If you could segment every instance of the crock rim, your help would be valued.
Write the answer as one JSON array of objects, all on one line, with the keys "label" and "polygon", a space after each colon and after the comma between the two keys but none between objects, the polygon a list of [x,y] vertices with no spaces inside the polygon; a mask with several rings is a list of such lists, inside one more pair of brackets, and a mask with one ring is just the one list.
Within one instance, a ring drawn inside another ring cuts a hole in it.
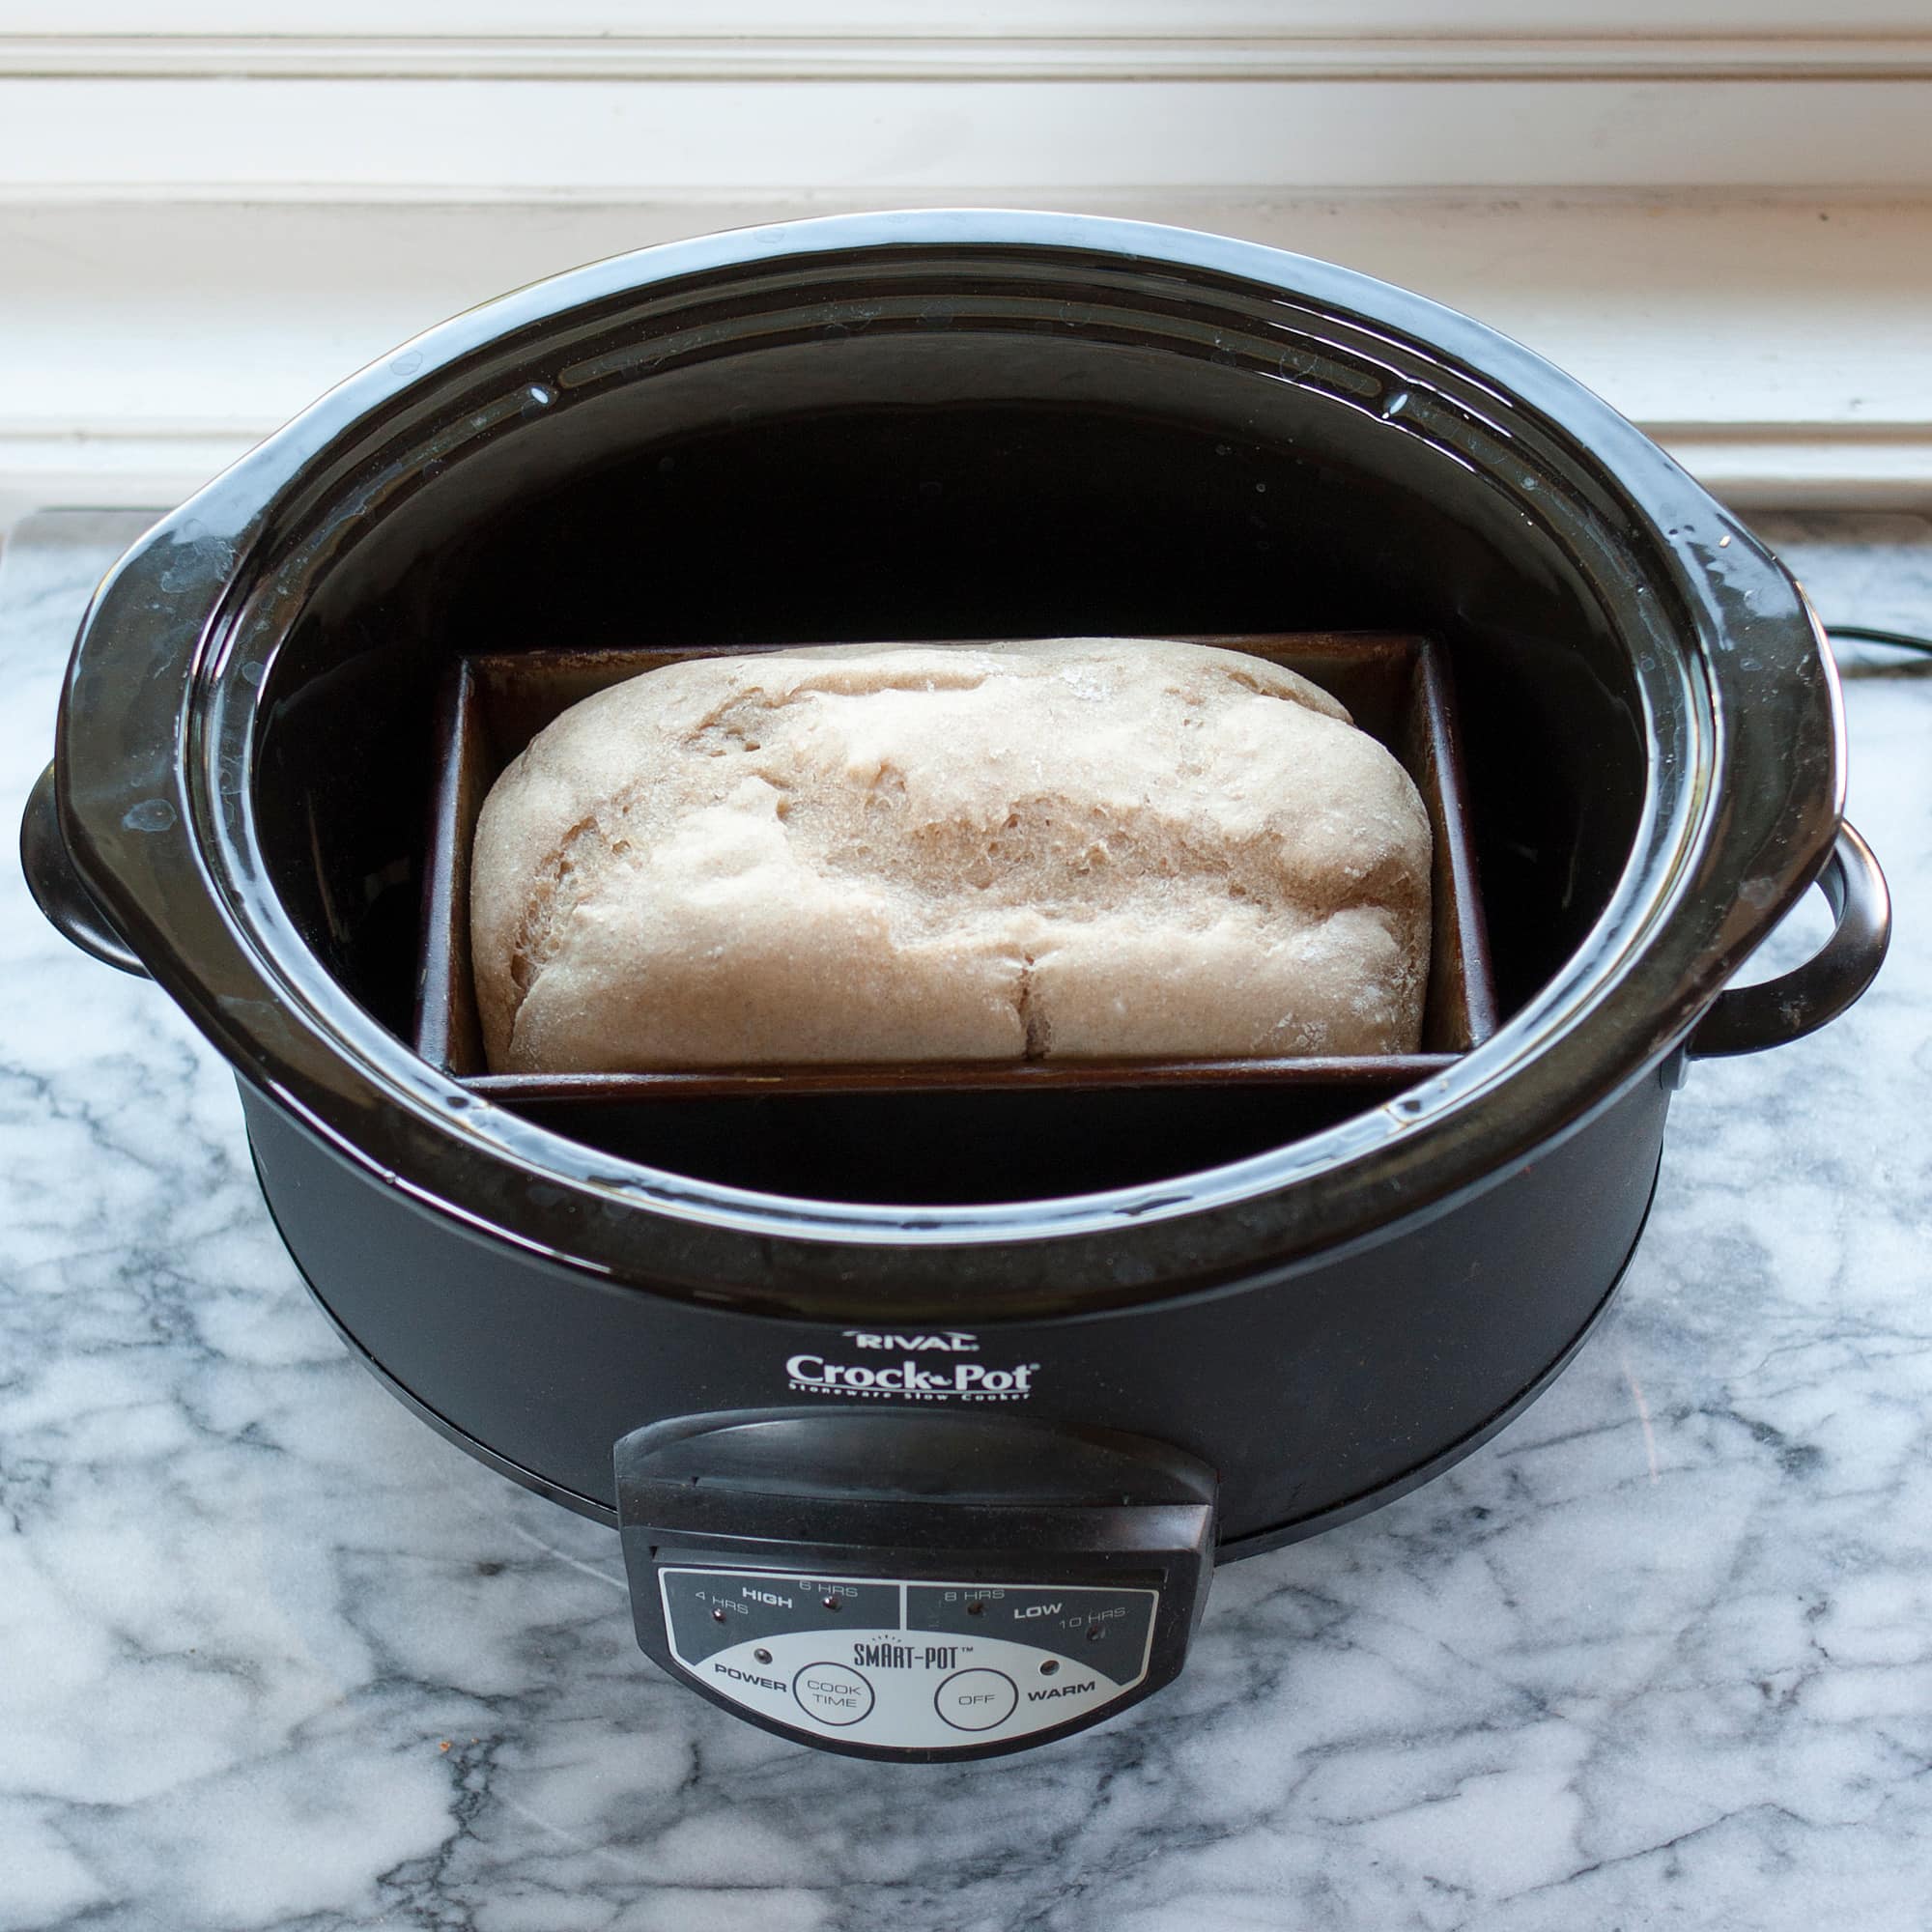
[{"label": "crock rim", "polygon": [[[61,813],[78,863],[147,966],[246,1079],[352,1162],[437,1214],[625,1285],[792,1313],[1017,1313],[1158,1298],[1341,1252],[1463,1200],[1588,1120],[1668,1054],[1824,862],[1842,809],[1843,758],[1835,684],[1795,586],[1756,540],[1638,431],[1570,377],[1481,323],[1354,271],[1252,242],[1106,217],[983,209],[837,216],[730,231],[617,256],[531,285],[433,328],[342,384],[154,528],[107,579],[82,628],[61,710]],[[348,999],[321,996],[242,877],[262,856],[218,824],[238,745],[262,676],[230,624],[267,536],[289,537],[292,506],[325,470],[347,476],[399,404],[422,397],[481,351],[614,298],[894,251],[1133,264],[1313,306],[1472,379],[1545,427],[1598,482],[1655,568],[1653,611],[1674,602],[1678,653],[1634,653],[1653,767],[1635,851],[1598,926],[1539,994],[1484,1046],[1395,1101],[1298,1142],[1226,1166],[1101,1194],[970,1207],[890,1208],[753,1194],[620,1161],[471,1098]],[[83,728],[113,668],[138,652],[149,673],[103,734]],[[1668,724],[1683,754],[1661,772],[1654,735]]]}]

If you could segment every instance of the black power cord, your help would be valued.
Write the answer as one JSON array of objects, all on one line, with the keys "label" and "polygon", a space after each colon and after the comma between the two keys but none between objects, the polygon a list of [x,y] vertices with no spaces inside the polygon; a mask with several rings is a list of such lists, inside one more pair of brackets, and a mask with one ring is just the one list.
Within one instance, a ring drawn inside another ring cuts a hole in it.
[{"label": "black power cord", "polygon": [[1845,640],[1879,644],[1932,654],[1932,639],[1889,630],[1853,625],[1826,624],[1827,635],[1833,641]]}]

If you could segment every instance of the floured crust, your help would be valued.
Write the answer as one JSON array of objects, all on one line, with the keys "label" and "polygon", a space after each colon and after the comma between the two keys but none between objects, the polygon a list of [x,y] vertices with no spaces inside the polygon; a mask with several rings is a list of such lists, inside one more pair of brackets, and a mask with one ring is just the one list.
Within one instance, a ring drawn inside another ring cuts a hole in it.
[{"label": "floured crust", "polygon": [[1429,956],[1431,836],[1422,802],[1403,768],[1326,694],[1282,667],[1235,651],[1167,640],[1077,639],[982,644],[835,646],[676,662],[592,696],[554,721],[497,779],[479,817],[469,884],[473,963],[488,1060],[495,1071],[549,1072],[954,1059],[1353,1055],[1415,1050]]}]

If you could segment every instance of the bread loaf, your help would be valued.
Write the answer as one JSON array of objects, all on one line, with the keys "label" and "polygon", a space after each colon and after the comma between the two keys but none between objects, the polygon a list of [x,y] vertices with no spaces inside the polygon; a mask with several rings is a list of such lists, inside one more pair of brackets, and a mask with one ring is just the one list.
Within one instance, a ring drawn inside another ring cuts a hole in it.
[{"label": "bread loaf", "polygon": [[592,696],[548,725],[499,778],[484,805],[473,847],[470,906],[475,980],[489,1064],[497,1071],[572,1071],[967,1059],[1354,1055],[1412,1051],[1418,1043],[1429,951],[1431,833],[1417,790],[1389,752],[1353,726],[1339,702],[1293,672],[1243,653],[1165,639],[1076,639],[978,644],[834,646],[676,662]]}]

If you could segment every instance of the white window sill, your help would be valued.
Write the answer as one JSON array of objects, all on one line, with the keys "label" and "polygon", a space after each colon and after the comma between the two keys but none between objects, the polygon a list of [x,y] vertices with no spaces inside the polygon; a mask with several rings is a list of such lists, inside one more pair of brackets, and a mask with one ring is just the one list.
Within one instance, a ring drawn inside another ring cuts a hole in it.
[{"label": "white window sill", "polygon": [[[1581,199],[1345,196],[1318,199],[1142,194],[1008,197],[1013,204],[1073,206],[1227,232],[1336,260],[1413,288],[1489,321],[1570,370],[1655,435],[1709,485],[1738,504],[1932,506],[1932,199],[1606,195]],[[526,201],[496,205],[82,199],[0,202],[0,257],[13,265],[8,302],[0,306],[0,520],[46,505],[149,505],[176,501],[337,380],[456,309],[586,260],[695,232],[868,203],[846,195],[795,201]],[[947,199],[880,196],[874,206]]]}]

